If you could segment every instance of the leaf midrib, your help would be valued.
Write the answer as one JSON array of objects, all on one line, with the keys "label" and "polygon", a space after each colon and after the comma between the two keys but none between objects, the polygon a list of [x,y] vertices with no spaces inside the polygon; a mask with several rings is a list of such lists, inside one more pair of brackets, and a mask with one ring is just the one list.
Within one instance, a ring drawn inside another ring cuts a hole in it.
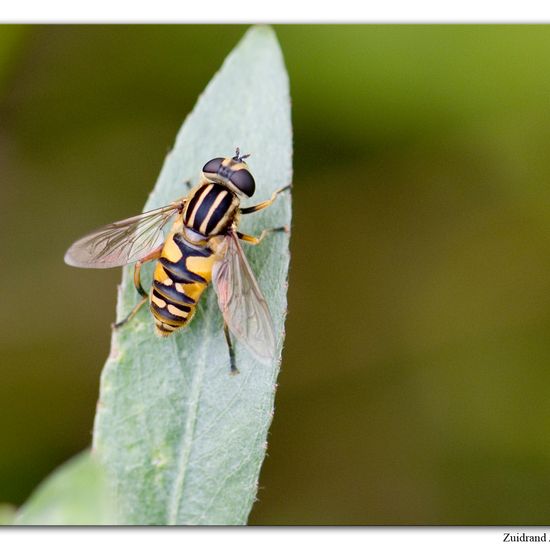
[{"label": "leaf midrib", "polygon": [[[167,525],[178,525],[178,519],[180,508],[180,504],[183,499],[187,469],[195,435],[200,399],[203,383],[202,383],[206,366],[207,345],[202,346],[201,360],[195,370],[191,385],[190,397],[186,409],[187,418],[179,446],[178,463],[176,470],[176,476],[172,492],[169,500],[167,514]],[[204,330],[209,334],[213,315],[209,315],[204,322]],[[177,341],[173,339],[174,345],[179,356],[179,349]]]}]

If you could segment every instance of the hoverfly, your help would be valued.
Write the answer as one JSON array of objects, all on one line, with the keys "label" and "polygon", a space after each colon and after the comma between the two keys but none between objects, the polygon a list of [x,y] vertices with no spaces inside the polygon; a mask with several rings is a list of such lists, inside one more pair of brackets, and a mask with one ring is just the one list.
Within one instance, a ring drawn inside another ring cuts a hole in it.
[{"label": "hoverfly", "polygon": [[[112,268],[134,263],[134,283],[141,299],[125,318],[113,326],[119,328],[131,320],[147,300],[154,318],[156,334],[167,337],[189,324],[195,312],[198,300],[212,281],[224,321],[224,332],[229,352],[231,372],[237,373],[234,350],[230,332],[255,355],[261,360],[270,360],[274,357],[276,344],[273,325],[268,307],[241,247],[240,240],[256,246],[269,233],[289,230],[286,226],[263,230],[258,238],[238,231],[240,216],[254,213],[271,205],[279,194],[289,189],[289,185],[274,192],[270,199],[246,208],[240,208],[241,197],[251,197],[255,191],[255,181],[244,159],[250,155],[241,155],[238,147],[234,157],[212,159],[204,165],[199,183],[187,195],[163,207],[101,227],[75,242],[66,253],[65,261],[68,265],[87,268]],[[146,293],[141,282],[140,271],[143,263],[156,260],[151,290]],[[165,238],[163,229],[170,219],[174,219],[171,230]]]}]

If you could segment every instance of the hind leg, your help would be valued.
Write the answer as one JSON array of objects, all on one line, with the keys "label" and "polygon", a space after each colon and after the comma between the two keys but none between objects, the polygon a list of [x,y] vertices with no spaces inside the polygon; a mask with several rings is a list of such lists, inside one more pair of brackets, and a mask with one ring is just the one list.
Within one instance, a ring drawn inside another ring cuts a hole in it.
[{"label": "hind leg", "polygon": [[239,374],[239,371],[236,365],[235,353],[228,327],[224,321],[224,333],[228,347],[229,354],[230,360],[230,364],[231,374],[234,375]]},{"label": "hind leg", "polygon": [[284,232],[289,233],[289,226],[283,226],[275,228],[268,229],[264,229],[261,233],[259,237],[254,236],[241,233],[242,232],[237,232],[238,238],[250,244],[255,245],[259,244],[268,234],[278,232]]},{"label": "hind leg", "polygon": [[141,282],[141,268],[143,264],[160,257],[163,247],[163,243],[161,245],[145,256],[141,259],[137,261],[134,267],[134,286],[142,298],[124,319],[114,324],[112,328],[117,329],[121,327],[131,320],[138,312],[147,300],[148,298],[148,294],[144,289]]},{"label": "hind leg", "polygon": [[148,299],[147,295],[144,295],[136,305],[124,319],[112,325],[114,329],[118,329],[124,325],[132,319],[138,312]]}]

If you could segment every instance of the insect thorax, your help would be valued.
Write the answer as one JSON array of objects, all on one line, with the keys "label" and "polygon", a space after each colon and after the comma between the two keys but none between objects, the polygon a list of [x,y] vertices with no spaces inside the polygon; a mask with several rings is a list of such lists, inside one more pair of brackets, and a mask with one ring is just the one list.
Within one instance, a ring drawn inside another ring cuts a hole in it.
[{"label": "insect thorax", "polygon": [[233,221],[239,204],[239,199],[236,194],[223,185],[212,183],[202,183],[193,190],[190,195],[183,212],[183,222],[185,226],[205,236],[212,236],[224,233]]}]

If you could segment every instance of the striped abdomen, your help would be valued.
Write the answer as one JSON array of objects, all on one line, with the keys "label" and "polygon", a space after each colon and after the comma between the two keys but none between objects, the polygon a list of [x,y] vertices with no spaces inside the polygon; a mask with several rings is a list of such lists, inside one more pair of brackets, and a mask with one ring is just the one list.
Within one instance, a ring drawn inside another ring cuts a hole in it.
[{"label": "striped abdomen", "polygon": [[185,226],[197,232],[206,237],[217,235],[224,232],[234,219],[235,213],[239,205],[239,200],[235,193],[231,191],[226,187],[213,183],[203,183],[193,190],[190,195],[183,213],[183,222]]},{"label": "striped abdomen", "polygon": [[176,230],[169,235],[164,245],[161,256],[156,265],[150,295],[150,307],[155,320],[157,333],[162,336],[167,336],[176,330],[186,325],[194,315],[197,302],[211,280],[212,268],[216,257],[208,246],[195,246],[185,240],[180,230]]}]

